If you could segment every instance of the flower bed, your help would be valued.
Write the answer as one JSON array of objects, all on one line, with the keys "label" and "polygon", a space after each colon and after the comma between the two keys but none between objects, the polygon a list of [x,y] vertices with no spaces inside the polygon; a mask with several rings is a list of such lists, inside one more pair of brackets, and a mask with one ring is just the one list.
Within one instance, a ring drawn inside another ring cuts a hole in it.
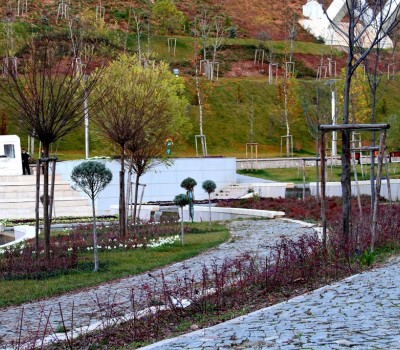
[{"label": "flower bed", "polygon": [[[304,201],[300,199],[287,198],[268,198],[252,197],[254,198],[242,199],[233,199],[221,200],[217,202],[217,207],[229,207],[266,210],[285,211],[286,217],[301,220],[314,221],[319,221],[321,217],[321,211],[319,202],[313,197],[307,197]],[[337,197],[333,197],[326,200],[326,210],[327,220],[335,220],[341,215],[341,198]],[[368,208],[370,204],[370,198],[365,196],[361,196],[362,202],[364,208]],[[357,208],[357,203],[355,198],[352,198],[352,206],[353,210]]]},{"label": "flower bed", "polygon": [[[0,278],[5,279],[34,278],[42,278],[50,276],[54,274],[63,273],[78,268],[79,264],[82,260],[79,255],[82,253],[93,251],[93,233],[91,225],[85,225],[65,230],[51,238],[51,257],[49,261],[46,261],[44,251],[44,242],[40,239],[39,252],[35,252],[35,244],[34,240],[27,241],[21,244],[4,249],[0,257]],[[177,224],[173,224],[157,225],[148,223],[136,226],[129,226],[127,237],[120,237],[118,233],[118,226],[114,225],[98,227],[98,242],[97,247],[99,251],[126,250],[144,248],[156,248],[161,246],[173,244],[179,240],[179,235],[177,235],[180,229]]]}]

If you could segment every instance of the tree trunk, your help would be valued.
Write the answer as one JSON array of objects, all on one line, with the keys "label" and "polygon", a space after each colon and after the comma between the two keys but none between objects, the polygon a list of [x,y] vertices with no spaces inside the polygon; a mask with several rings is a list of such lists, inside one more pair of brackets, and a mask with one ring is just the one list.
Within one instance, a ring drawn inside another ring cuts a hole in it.
[{"label": "tree trunk", "polygon": [[151,43],[150,26],[150,19],[147,19],[147,55],[149,58],[150,54]]},{"label": "tree trunk", "polygon": [[134,222],[134,217],[132,217],[132,211],[129,210],[129,208],[132,202],[132,181],[131,183],[132,176],[132,155],[131,158],[129,162],[129,168],[127,177],[126,182],[126,187],[127,185],[126,192],[126,206],[127,210],[126,217],[126,224],[128,225],[129,216],[131,215],[131,222],[135,223]]},{"label": "tree trunk", "polygon": [[316,143],[316,195],[317,203],[319,203],[320,199],[319,178],[319,170],[318,159],[320,155],[319,152],[319,140],[317,136]]},{"label": "tree trunk", "polygon": [[134,201],[133,221],[136,225],[137,221],[137,217],[136,219],[137,213],[137,207],[138,199],[139,181],[140,177],[139,170],[136,174],[135,192]]},{"label": "tree trunk", "polygon": [[290,151],[290,138],[289,140],[290,132],[289,118],[288,103],[288,92],[287,81],[285,81],[284,84],[284,106],[286,130],[286,149],[287,157],[289,157],[291,152]]},{"label": "tree trunk", "polygon": [[208,193],[209,210],[209,225],[211,228],[211,204],[210,193]]},{"label": "tree trunk", "polygon": [[120,186],[119,207],[119,215],[120,235],[121,237],[125,237],[126,233],[126,217],[125,196],[125,162],[124,145],[121,145],[121,158],[120,179]]},{"label": "tree trunk", "polygon": [[345,129],[342,133],[342,156],[341,154],[342,169],[341,177],[342,193],[342,249],[346,246],[349,239],[350,233],[350,224],[351,202],[351,180],[350,176],[351,172],[350,161],[350,132]]},{"label": "tree trunk", "polygon": [[50,224],[51,226],[49,215],[49,175],[48,171],[49,167],[48,161],[49,153],[49,144],[43,142],[43,146],[44,156],[45,160],[43,166],[43,176],[44,180],[43,189],[43,207],[44,229],[45,255],[46,261],[50,261]]},{"label": "tree trunk", "polygon": [[386,135],[386,131],[381,131],[380,140],[378,159],[378,166],[376,184],[376,188],[374,204],[373,208],[372,221],[371,244],[370,248],[371,252],[374,251],[377,234],[378,217],[378,213],[379,199],[381,187],[381,177],[383,165],[384,150],[385,144]]},{"label": "tree trunk", "polygon": [[184,227],[183,212],[183,207],[181,207],[181,241],[183,247],[184,244]]},{"label": "tree trunk", "polygon": [[[372,78],[373,79],[371,87],[370,93],[371,105],[371,124],[375,123],[376,102],[377,84],[377,65],[378,61],[376,59],[375,64],[374,71],[375,73]],[[370,179],[371,197],[371,213],[373,210],[375,199],[375,151],[371,151]],[[371,147],[375,147],[376,141],[376,136],[375,132],[372,132]],[[378,56],[374,56],[379,58],[379,54],[377,51]]]},{"label": "tree trunk", "polygon": [[56,159],[55,159],[51,162],[53,162],[52,175],[51,189],[50,196],[49,212],[49,216],[50,226],[52,221],[53,208],[55,204],[54,199],[55,180],[56,168]]},{"label": "tree trunk", "polygon": [[[342,195],[342,240],[341,242],[343,250],[347,245],[350,234],[350,225],[351,203],[351,183],[350,148],[350,131],[346,130],[342,130],[342,153],[341,157],[342,169],[341,177]],[[350,87],[351,86],[353,54],[351,44],[351,38],[349,38],[350,44],[346,65],[346,73],[344,95],[343,124],[348,124],[349,120]],[[354,24],[350,23],[351,27]]]},{"label": "tree trunk", "polygon": [[141,33],[140,22],[139,15],[135,14],[136,29],[137,35],[138,54],[138,56],[140,63],[142,58],[141,43]]},{"label": "tree trunk", "polygon": [[94,261],[94,272],[97,272],[99,268],[99,262],[97,244],[97,239],[96,222],[95,203],[95,199],[93,195],[92,196],[92,203],[93,223],[93,241]]},{"label": "tree trunk", "polygon": [[35,209],[35,253],[37,259],[39,255],[39,212],[40,192],[40,160],[37,160],[36,169],[36,188]]}]

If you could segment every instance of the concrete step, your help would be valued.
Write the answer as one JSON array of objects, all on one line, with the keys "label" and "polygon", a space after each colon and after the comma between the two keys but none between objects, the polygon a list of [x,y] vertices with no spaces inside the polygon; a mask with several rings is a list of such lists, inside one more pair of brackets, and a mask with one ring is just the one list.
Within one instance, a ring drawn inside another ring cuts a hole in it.
[{"label": "concrete step", "polygon": [[[36,185],[30,184],[20,184],[14,183],[12,184],[0,185],[0,193],[19,192],[36,192]],[[60,191],[67,191],[71,190],[69,183],[65,182],[63,183],[56,183],[54,184],[55,190]],[[43,184],[41,184],[40,188],[43,189]]]},{"label": "concrete step", "polygon": [[[35,218],[36,192],[36,176],[27,176],[22,175],[18,176],[0,176],[0,219],[23,218]],[[70,186],[69,181],[62,180],[58,174],[55,178],[54,188],[55,192],[55,200],[53,214],[55,216],[90,216],[92,213],[91,203],[89,198],[74,190]],[[42,203],[39,206],[39,216],[43,216]],[[41,176],[41,195],[43,192],[43,176]]]},{"label": "concrete step", "polygon": [[[53,210],[53,218],[57,217],[70,216],[92,216],[92,207],[71,207],[65,208],[56,206]],[[35,211],[31,209],[24,209],[17,211],[9,210],[1,211],[0,215],[0,219],[4,218],[9,219],[27,218],[28,219],[35,218]],[[39,215],[42,219],[43,215],[43,211],[41,208],[39,211]]]},{"label": "concrete step", "polygon": [[[31,190],[29,191],[21,191],[5,192],[1,192],[0,190],[0,199],[8,200],[20,199],[18,200],[30,199],[34,200],[36,197],[36,191]],[[55,187],[56,199],[59,199],[65,197],[71,197],[82,198],[78,192],[75,192],[68,189],[60,190],[59,188]],[[40,192],[41,196],[43,192]]]},{"label": "concrete step", "polygon": [[[0,210],[5,209],[11,209],[28,208],[35,207],[35,199],[0,199]],[[88,206],[89,200],[81,197],[68,197],[58,198],[56,197],[55,201],[56,205],[65,207],[78,206]]]},{"label": "concrete step", "polygon": [[[14,176],[0,176],[0,184],[13,183],[13,182],[22,183],[31,183],[35,184],[36,182],[36,176],[32,175],[16,175]],[[55,178],[56,181],[62,181],[62,177],[60,175],[56,175]],[[43,182],[43,176],[40,177],[41,182]],[[51,180],[51,174],[48,179]]]}]

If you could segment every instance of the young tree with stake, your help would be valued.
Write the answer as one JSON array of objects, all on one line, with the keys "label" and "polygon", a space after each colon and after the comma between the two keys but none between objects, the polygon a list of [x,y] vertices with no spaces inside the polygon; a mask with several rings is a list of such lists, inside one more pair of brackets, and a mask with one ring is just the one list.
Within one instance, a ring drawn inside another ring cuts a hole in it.
[{"label": "young tree with stake", "polygon": [[94,272],[97,272],[99,268],[99,263],[97,245],[96,219],[95,206],[95,200],[98,195],[112,180],[112,173],[105,165],[99,162],[92,161],[88,161],[82,163],[74,168],[71,174],[71,179],[75,184],[75,186],[79,188],[88,195],[92,202],[93,222],[93,238],[94,260]]},{"label": "young tree with stake", "polygon": [[183,207],[189,204],[190,200],[188,196],[184,194],[180,194],[174,197],[174,204],[179,207],[181,208],[181,242],[183,246],[184,244],[184,228],[183,211]]},{"label": "young tree with stake", "polygon": [[209,224],[211,227],[211,202],[210,195],[215,191],[216,187],[216,185],[214,181],[210,180],[207,180],[202,183],[202,187],[208,195],[209,211]]}]

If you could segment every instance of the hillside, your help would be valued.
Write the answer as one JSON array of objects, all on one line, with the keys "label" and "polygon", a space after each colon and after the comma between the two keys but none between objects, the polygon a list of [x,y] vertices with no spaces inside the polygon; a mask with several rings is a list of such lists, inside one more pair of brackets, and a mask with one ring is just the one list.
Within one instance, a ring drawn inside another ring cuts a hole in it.
[{"label": "hillside", "polygon": [[[286,1],[276,1],[246,0],[242,2],[227,0],[219,4],[219,10],[229,18],[230,24],[236,27],[238,38],[225,38],[216,58],[220,61],[219,81],[209,82],[202,78],[205,87],[203,92],[206,102],[204,113],[204,130],[207,140],[209,154],[243,157],[245,153],[245,144],[250,141],[250,115],[254,121],[253,142],[259,143],[259,156],[279,156],[281,137],[285,132],[282,116],[278,101],[279,90],[276,84],[268,84],[268,73],[267,58],[264,65],[253,63],[256,48],[264,48],[267,54],[273,52],[279,65],[278,75],[283,76],[282,66],[287,59],[288,48],[286,20],[293,14],[301,15],[304,0]],[[91,18],[85,11],[90,10],[92,14],[99,0],[70,0],[71,13],[84,19],[86,24],[79,28],[83,44],[87,42],[96,44],[96,59],[100,62],[109,61],[125,50],[132,52],[137,51],[137,38],[133,29],[127,33],[128,5],[137,5],[140,1],[101,1],[106,9],[105,27],[99,28],[87,20]],[[291,124],[296,154],[313,154],[314,142],[308,131],[302,98],[307,94],[313,94],[316,87],[316,70],[321,61],[331,54],[337,65],[338,75],[345,62],[344,52],[334,48],[331,53],[329,47],[318,43],[298,26],[293,59],[298,80],[298,100],[296,108],[296,115]],[[7,21],[11,21],[13,30],[13,44],[16,57],[27,55],[26,42],[31,35],[43,30],[61,45],[67,45],[70,39],[66,21],[56,21],[58,0],[30,0],[28,15],[15,18],[15,9],[9,12],[4,1],[0,5],[0,16],[3,20],[0,24],[0,57],[5,51]],[[187,33],[173,36],[177,39],[176,55],[169,54],[167,43],[168,35],[151,34],[151,49],[156,59],[168,62],[171,68],[179,68],[180,74],[185,80],[187,88],[187,97],[190,103],[189,114],[193,128],[186,141],[176,144],[173,149],[173,156],[195,156],[195,135],[199,133],[198,108],[193,88],[193,57],[202,55],[198,41]],[[53,152],[57,152],[61,158],[81,157],[84,152],[83,127],[53,146]],[[378,119],[383,120],[397,111],[400,106],[396,92],[400,86],[397,76],[395,81],[391,81],[385,93],[385,102],[378,102]],[[95,131],[91,130],[91,155],[114,155],[114,147],[100,139]],[[195,0],[176,1],[177,6],[191,19],[197,6]],[[10,122],[13,118],[13,113],[0,105],[0,115],[4,112]],[[20,133],[15,123],[8,123],[8,133]],[[141,46],[146,47],[148,39],[142,35]],[[322,81],[319,85],[325,90],[329,87]],[[21,135],[24,143],[26,135]]]},{"label": "hillside", "polygon": [[[193,19],[196,9],[205,4],[218,7],[220,12],[229,17],[233,25],[238,27],[238,33],[240,37],[256,38],[260,32],[264,32],[268,34],[272,40],[282,40],[286,38],[287,34],[287,30],[285,20],[288,20],[290,16],[294,14],[298,16],[302,16],[302,7],[306,2],[306,0],[270,0],[266,1],[260,0],[247,0],[239,2],[234,0],[227,0],[223,1],[213,0],[204,1],[188,0],[175,1],[178,8],[182,10],[188,17],[189,21]],[[146,1],[136,0],[65,0],[65,3],[69,3],[70,12],[74,14],[78,14],[84,9],[88,8],[94,11],[96,6],[100,4],[105,7],[106,13],[106,21],[111,22],[115,22],[122,28],[126,25],[128,8],[131,6],[136,7],[141,6]],[[28,0],[29,5],[27,18],[31,21],[37,21],[42,15],[54,20],[57,16],[59,0]],[[0,7],[0,16],[5,17],[7,13],[16,15],[16,1],[2,1]],[[297,26],[298,35],[298,39],[302,41],[312,41],[313,39],[299,26]]]}]

